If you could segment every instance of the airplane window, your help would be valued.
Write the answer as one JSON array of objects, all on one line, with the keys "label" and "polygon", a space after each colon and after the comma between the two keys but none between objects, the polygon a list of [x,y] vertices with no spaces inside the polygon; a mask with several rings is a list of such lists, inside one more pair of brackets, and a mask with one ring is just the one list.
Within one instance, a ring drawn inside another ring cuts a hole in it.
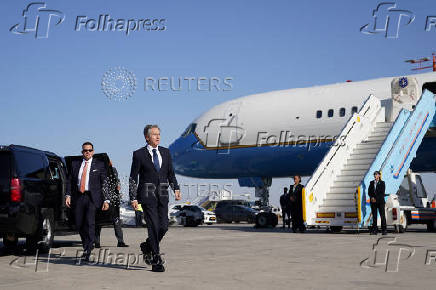
[{"label": "airplane window", "polygon": [[333,109],[329,109],[328,112],[328,117],[333,117],[334,113]]},{"label": "airplane window", "polygon": [[345,115],[345,108],[340,108],[340,109],[339,113],[340,117],[344,117]]},{"label": "airplane window", "polygon": [[355,113],[357,113],[358,109],[357,106],[353,106],[351,110],[352,114]]},{"label": "airplane window", "polygon": [[320,110],[319,109],[316,113],[316,118],[321,118],[322,116],[322,111]]}]

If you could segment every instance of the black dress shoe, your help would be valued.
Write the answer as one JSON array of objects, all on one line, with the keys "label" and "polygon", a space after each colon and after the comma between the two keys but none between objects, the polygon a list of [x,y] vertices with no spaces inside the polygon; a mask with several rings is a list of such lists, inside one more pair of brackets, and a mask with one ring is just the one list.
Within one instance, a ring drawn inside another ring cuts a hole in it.
[{"label": "black dress shoe", "polygon": [[142,250],[144,262],[148,265],[152,265],[153,255],[151,248],[147,243],[148,242],[144,242],[140,244],[141,252]]},{"label": "black dress shoe", "polygon": [[371,230],[370,235],[377,235],[377,232],[376,231],[372,231]]},{"label": "black dress shoe", "polygon": [[101,248],[101,247],[100,243],[95,242],[97,243],[95,243],[95,248]]},{"label": "black dress shoe", "polygon": [[382,233],[382,235],[387,235],[387,231],[385,230],[383,230]]},{"label": "black dress shoe", "polygon": [[165,272],[165,268],[164,265],[152,265],[152,272]]},{"label": "black dress shoe", "polygon": [[117,247],[129,247],[129,245],[128,245],[123,242],[118,242]]},{"label": "black dress shoe", "polygon": [[155,272],[165,272],[165,266],[164,268],[165,261],[162,259],[161,254],[154,254],[151,262],[152,266],[152,271]]},{"label": "black dress shoe", "polygon": [[90,252],[84,251],[81,257],[81,260],[85,262],[89,262],[90,260]]}]

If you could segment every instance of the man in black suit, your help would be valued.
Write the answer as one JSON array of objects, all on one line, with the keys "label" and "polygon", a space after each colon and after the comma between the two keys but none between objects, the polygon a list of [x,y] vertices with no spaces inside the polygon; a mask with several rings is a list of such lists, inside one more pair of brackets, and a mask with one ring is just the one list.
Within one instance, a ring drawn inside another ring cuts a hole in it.
[{"label": "man in black suit", "polygon": [[370,233],[373,235],[376,235],[378,231],[377,220],[377,210],[380,214],[381,222],[382,234],[385,235],[387,234],[386,229],[385,205],[385,182],[381,180],[381,173],[378,171],[374,171],[374,180],[370,182],[368,190],[368,194],[370,198],[371,210],[373,218],[372,228]]},{"label": "man in black suit", "polygon": [[159,146],[160,140],[160,128],[156,125],[147,125],[144,129],[144,136],[147,142],[146,146],[136,150],[133,154],[132,164],[131,168],[129,190],[132,207],[136,210],[139,202],[141,204],[148,230],[148,239],[140,245],[143,253],[145,262],[152,265],[152,271],[157,272],[165,272],[164,263],[160,255],[160,249],[159,244],[168,229],[168,202],[169,200],[168,187],[171,186],[175,193],[175,199],[180,200],[181,196],[178,184],[175,175],[169,150],[165,147]]},{"label": "man in black suit", "polygon": [[[124,242],[122,226],[122,222],[120,218],[120,213],[121,195],[120,191],[121,189],[121,185],[117,170],[109,159],[109,164],[111,175],[109,173],[107,187],[108,185],[108,196],[110,199],[110,212],[113,224],[115,235],[118,242],[116,247],[128,247],[128,245]],[[101,248],[100,239],[102,226],[97,224],[95,227],[95,248]]]},{"label": "man in black suit", "polygon": [[82,146],[82,153],[83,159],[79,161],[73,161],[71,165],[71,171],[68,178],[67,187],[66,206],[69,207],[73,206],[76,226],[79,232],[81,238],[84,251],[82,256],[85,261],[88,261],[95,241],[95,215],[96,209],[101,207],[103,211],[109,209],[109,201],[107,197],[107,190],[106,169],[103,162],[93,158],[94,152],[93,144],[89,142],[85,142]]},{"label": "man in black suit", "polygon": [[289,196],[288,192],[288,188],[286,187],[284,187],[284,192],[280,197],[280,203],[282,211],[283,225],[283,230],[287,224],[289,230],[290,227],[291,213],[290,194]]},{"label": "man in black suit", "polygon": [[305,232],[306,228],[304,224],[303,215],[302,192],[304,187],[301,183],[301,176],[297,174],[294,178],[294,185],[290,186],[289,193],[291,204],[292,227],[293,232],[297,232],[297,228],[301,233]]}]

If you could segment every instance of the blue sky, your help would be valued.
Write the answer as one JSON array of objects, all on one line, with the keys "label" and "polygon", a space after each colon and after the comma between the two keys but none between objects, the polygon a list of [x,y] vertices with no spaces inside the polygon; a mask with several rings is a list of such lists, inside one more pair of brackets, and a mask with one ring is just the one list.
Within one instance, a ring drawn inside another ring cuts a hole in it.
[{"label": "blue sky", "polygon": [[[35,39],[33,32],[21,35],[8,31],[12,26],[23,21],[22,11],[31,1],[2,1],[0,24],[1,49],[0,86],[2,94],[0,98],[0,128],[1,144],[20,144],[51,150],[61,155],[80,154],[80,144],[91,139],[98,152],[108,152],[122,175],[129,173],[132,151],[144,145],[142,130],[146,123],[158,123],[162,129],[162,145],[168,146],[195,117],[217,104],[238,97],[254,93],[339,82],[405,74],[409,74],[411,66],[405,63],[406,59],[428,56],[435,50],[436,29],[425,31],[426,17],[436,15],[436,3],[432,1],[396,1],[397,8],[411,11],[417,18],[409,25],[400,22],[399,39],[386,39],[383,34],[366,35],[360,32],[360,27],[372,21],[372,12],[381,1],[227,1],[107,1],[45,1],[47,8],[61,11],[65,16],[64,22],[56,26],[51,25],[47,39]],[[232,78],[232,91],[144,91],[145,77],[197,77]],[[135,31],[128,34],[116,31],[74,31],[76,16],[98,19],[101,14],[117,19],[165,19],[165,31]],[[125,101],[109,100],[101,91],[101,81],[105,71],[121,65],[134,73],[137,79],[136,93]],[[277,204],[280,189],[288,180],[273,180],[272,202]],[[253,192],[248,189],[239,189],[234,181],[220,181],[233,183],[235,192]],[[181,182],[198,182],[193,179],[179,177]],[[431,182],[431,187],[436,189],[436,182]]]}]

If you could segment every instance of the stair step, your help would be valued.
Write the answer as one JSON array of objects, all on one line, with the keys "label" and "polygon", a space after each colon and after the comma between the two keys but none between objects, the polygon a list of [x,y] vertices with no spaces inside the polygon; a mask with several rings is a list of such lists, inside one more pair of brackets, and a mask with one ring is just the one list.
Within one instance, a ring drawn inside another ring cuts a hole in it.
[{"label": "stair step", "polygon": [[392,127],[393,123],[394,122],[377,122],[375,127],[386,127],[384,128],[390,127],[388,128]]},{"label": "stair step", "polygon": [[322,213],[331,212],[338,213],[336,212],[344,213],[348,213],[348,212],[352,213],[356,212],[356,207],[354,206],[320,206],[317,212]]},{"label": "stair step", "polygon": [[367,164],[348,164],[348,163],[343,167],[342,171],[346,171],[361,170],[368,170],[370,166],[370,164],[366,165]]},{"label": "stair step", "polygon": [[352,154],[376,154],[379,150],[379,148],[378,147],[370,148],[360,148],[356,147],[352,152]]},{"label": "stair step", "polygon": [[362,180],[364,176],[360,175],[338,175],[335,180],[334,182],[336,183],[337,182],[357,181],[361,181]]},{"label": "stair step", "polygon": [[367,142],[363,143],[357,144],[355,148],[358,149],[379,149],[381,147],[382,143],[383,142],[374,143],[376,142]]},{"label": "stair step", "polygon": [[355,209],[356,203],[354,199],[353,199],[325,199],[323,202],[323,206],[328,207],[354,207]]},{"label": "stair step", "polygon": [[391,127],[376,126],[373,130],[372,132],[389,132]]},{"label": "stair step", "polygon": [[355,201],[354,200],[354,198],[355,194],[350,192],[344,193],[329,193],[331,192],[327,193],[325,200],[349,200],[347,199]]},{"label": "stair step", "polygon": [[341,188],[347,187],[351,187],[358,188],[356,187],[360,184],[360,180],[358,181],[335,181],[334,184],[335,187],[343,187]]},{"label": "stair step", "polygon": [[374,158],[376,155],[376,153],[369,153],[359,154],[352,152],[354,153],[350,154],[350,158],[349,160],[367,159],[374,159]]},{"label": "stair step", "polygon": [[365,140],[370,142],[373,141],[384,141],[386,137],[387,136],[370,136]]},{"label": "stair step", "polygon": [[343,176],[362,176],[362,178],[367,171],[366,167],[365,169],[354,169],[346,167],[341,171],[340,175]]},{"label": "stair step", "polygon": [[370,159],[351,159],[347,160],[347,166],[350,165],[364,165],[369,167],[369,165],[373,162],[374,158],[374,157]]},{"label": "stair step", "polygon": [[341,187],[331,186],[328,193],[331,194],[354,194],[357,190],[357,186],[347,187]]}]

